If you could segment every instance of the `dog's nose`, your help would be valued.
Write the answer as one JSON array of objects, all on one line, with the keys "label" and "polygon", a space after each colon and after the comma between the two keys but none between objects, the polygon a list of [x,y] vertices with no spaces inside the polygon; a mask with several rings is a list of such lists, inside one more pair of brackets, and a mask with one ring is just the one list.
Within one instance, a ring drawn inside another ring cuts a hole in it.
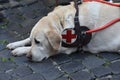
[{"label": "dog's nose", "polygon": [[27,58],[30,60],[32,60],[32,55],[28,54],[30,55],[27,55]]}]

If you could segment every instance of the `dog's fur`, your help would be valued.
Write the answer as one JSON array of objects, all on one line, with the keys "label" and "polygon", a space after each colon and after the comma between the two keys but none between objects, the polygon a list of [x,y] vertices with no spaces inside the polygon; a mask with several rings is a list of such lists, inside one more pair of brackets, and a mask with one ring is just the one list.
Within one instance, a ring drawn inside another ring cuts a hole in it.
[{"label": "dog's fur", "polygon": [[[59,6],[57,7],[51,12],[46,16],[39,20],[38,22],[33,28],[31,32],[30,37],[24,40],[11,43],[7,45],[7,48],[12,49],[13,49],[12,54],[16,56],[20,56],[24,54],[28,54],[27,55],[31,60],[36,61],[40,61],[45,58],[47,58],[50,56],[60,53],[64,53],[69,54],[77,50],[75,49],[77,48],[65,48],[61,46],[61,32],[66,28],[73,28],[74,26],[74,19],[76,11],[76,10],[72,1],[71,4],[66,6]],[[86,2],[80,5],[79,6],[79,17],[80,25],[83,26],[87,26],[91,29],[94,29],[100,26],[105,24],[110,21],[119,17],[120,17],[120,8],[96,2]],[[120,48],[120,22],[117,23],[106,29],[92,34],[92,38],[89,44],[83,47],[83,50],[92,52],[93,53],[98,53],[104,51],[106,51],[119,52]],[[31,46],[25,47],[25,45],[30,44],[31,42]]]}]

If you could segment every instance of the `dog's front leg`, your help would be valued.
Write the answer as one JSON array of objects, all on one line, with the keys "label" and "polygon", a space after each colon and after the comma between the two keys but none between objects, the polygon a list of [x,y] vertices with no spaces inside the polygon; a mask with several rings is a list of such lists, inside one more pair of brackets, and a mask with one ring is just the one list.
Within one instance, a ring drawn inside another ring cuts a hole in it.
[{"label": "dog's front leg", "polygon": [[8,49],[14,49],[20,47],[22,47],[26,45],[31,43],[31,42],[30,38],[27,38],[27,39],[15,42],[11,43],[10,42],[7,46]]},{"label": "dog's front leg", "polygon": [[12,51],[13,56],[21,56],[30,52],[31,47],[19,47],[15,49]]}]

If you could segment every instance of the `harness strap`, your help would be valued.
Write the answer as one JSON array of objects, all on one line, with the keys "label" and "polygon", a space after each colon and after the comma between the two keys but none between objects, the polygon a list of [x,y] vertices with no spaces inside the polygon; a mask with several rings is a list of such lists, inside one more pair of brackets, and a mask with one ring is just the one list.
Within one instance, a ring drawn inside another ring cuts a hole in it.
[{"label": "harness strap", "polygon": [[78,2],[74,0],[76,10],[75,19],[74,17],[75,24],[75,28],[79,27],[77,26],[79,25],[80,27],[79,21],[79,17],[78,19],[79,14],[78,3]]},{"label": "harness strap", "polygon": [[80,24],[79,19],[79,10],[78,5],[82,3],[79,1],[74,0],[76,11],[74,19],[75,27],[74,28],[76,33],[79,33],[79,30],[78,32]]},{"label": "harness strap", "polygon": [[56,6],[58,6],[58,0],[54,0],[56,1]]}]

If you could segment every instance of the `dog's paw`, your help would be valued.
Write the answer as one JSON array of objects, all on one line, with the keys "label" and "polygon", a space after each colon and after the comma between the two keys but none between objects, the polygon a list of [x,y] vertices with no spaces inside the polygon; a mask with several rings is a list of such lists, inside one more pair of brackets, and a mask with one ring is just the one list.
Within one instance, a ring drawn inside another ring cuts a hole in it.
[{"label": "dog's paw", "polygon": [[15,56],[21,56],[25,54],[29,53],[30,49],[30,47],[19,47],[17,48],[12,51],[12,55]]},{"label": "dog's paw", "polygon": [[11,52],[13,56],[23,56],[21,55],[25,54],[21,49],[17,48],[15,49]]},{"label": "dog's paw", "polygon": [[17,42],[13,42],[15,43],[9,43],[6,47],[9,49],[14,49],[20,46],[19,45]]}]

